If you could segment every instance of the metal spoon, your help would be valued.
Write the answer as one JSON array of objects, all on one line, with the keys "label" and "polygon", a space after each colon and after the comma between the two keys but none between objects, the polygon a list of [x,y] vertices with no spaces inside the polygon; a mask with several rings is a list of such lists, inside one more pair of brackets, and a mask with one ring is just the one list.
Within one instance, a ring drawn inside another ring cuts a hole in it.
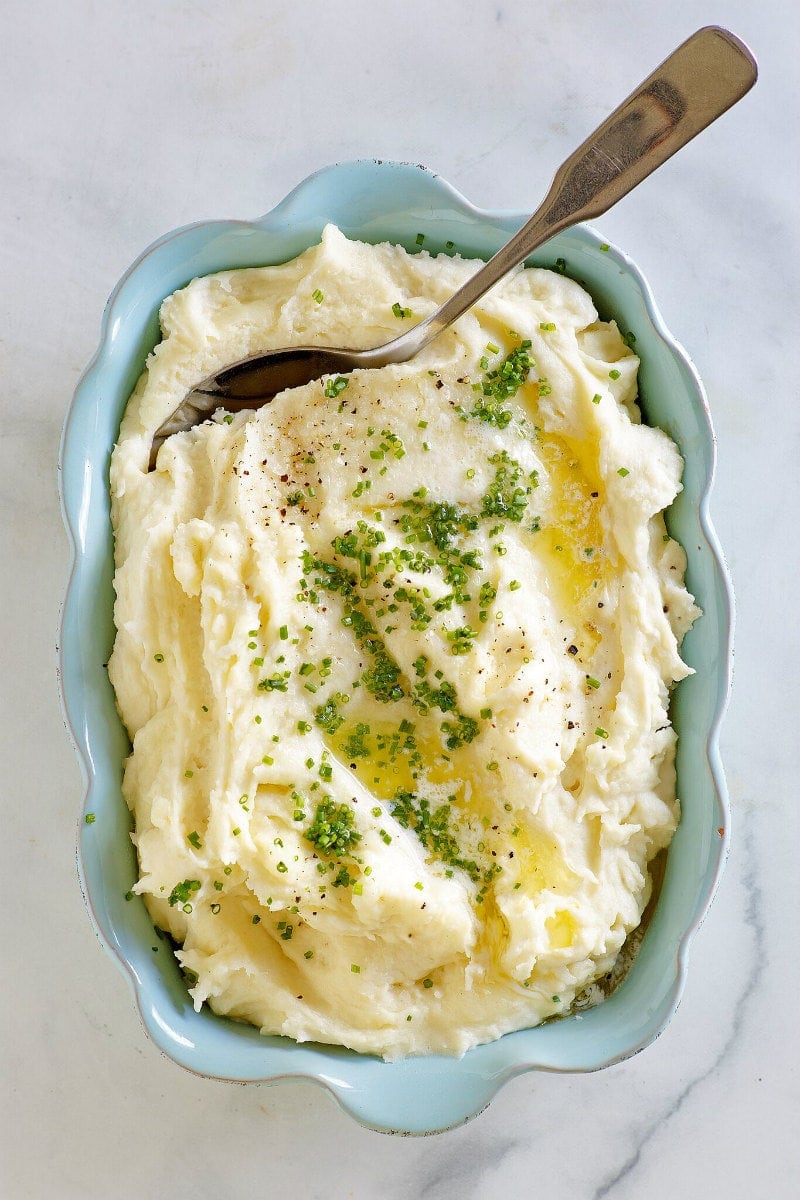
[{"label": "metal spoon", "polygon": [[342,348],[300,346],[270,351],[236,362],[199,383],[155,433],[150,460],[152,470],[160,444],[171,434],[191,428],[221,406],[229,411],[259,408],[284,389],[305,384],[323,375],[408,361],[477,302],[488,290],[560,230],[603,213],[747,93],[757,79],[757,63],[746,46],[730,32],[714,25],[700,29],[678,48],[639,86],[558,169],[546,198],[526,224],[442,306],[401,336],[377,348],[359,351]]}]

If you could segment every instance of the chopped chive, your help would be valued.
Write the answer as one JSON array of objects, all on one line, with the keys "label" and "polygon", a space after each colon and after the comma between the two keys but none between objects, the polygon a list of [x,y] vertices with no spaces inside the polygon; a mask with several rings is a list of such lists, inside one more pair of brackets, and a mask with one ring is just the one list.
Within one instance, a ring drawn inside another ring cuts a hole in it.
[{"label": "chopped chive", "polygon": [[347,388],[349,384],[349,380],[343,376],[339,376],[334,379],[330,378],[325,382],[324,393],[327,398],[336,398],[341,392]]}]

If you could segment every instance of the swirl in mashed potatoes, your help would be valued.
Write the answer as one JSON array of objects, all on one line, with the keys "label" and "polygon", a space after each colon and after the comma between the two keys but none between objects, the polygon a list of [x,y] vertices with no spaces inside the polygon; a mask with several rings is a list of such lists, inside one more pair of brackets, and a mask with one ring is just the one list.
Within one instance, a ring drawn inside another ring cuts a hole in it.
[{"label": "swirl in mashed potatoes", "polygon": [[330,226],[318,245],[284,266],[228,271],[195,280],[162,304],[163,335],[126,409],[111,467],[112,514],[116,543],[116,640],[109,670],[132,746],[123,788],[134,817],[141,893],[156,924],[173,937],[196,1004],[296,1039],[340,1044],[390,1058],[425,1052],[454,1053],[569,1010],[576,996],[610,970],[651,894],[648,863],[670,840],[678,820],[669,691],[687,672],[678,645],[697,612],[683,585],[684,553],[666,533],[662,513],[680,489],[681,458],[666,434],[642,424],[635,401],[638,361],[614,324],[599,321],[590,295],[566,276],[537,268],[517,272],[411,363],[327,378],[283,393],[256,414],[224,415],[166,441],[154,472],[146,470],[153,431],[200,378],[248,354],[292,343],[379,345],[429,313],[475,270],[474,262],[352,242]]}]

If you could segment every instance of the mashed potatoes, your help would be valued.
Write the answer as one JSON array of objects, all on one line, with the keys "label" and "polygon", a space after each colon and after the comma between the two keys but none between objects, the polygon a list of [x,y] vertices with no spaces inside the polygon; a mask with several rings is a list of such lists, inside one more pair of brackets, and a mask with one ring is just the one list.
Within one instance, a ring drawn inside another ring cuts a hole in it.
[{"label": "mashed potatoes", "polygon": [[109,671],[133,746],[123,787],[134,816],[141,892],[156,923],[173,936],[196,1003],[295,1039],[337,1043],[390,1058],[429,1051],[453,1053],[567,1011],[577,995],[610,969],[650,895],[648,863],[670,840],[678,820],[668,688],[687,673],[677,650],[697,611],[683,586],[684,552],[666,533],[661,513],[680,489],[681,459],[667,435],[641,424],[635,402],[638,361],[613,324],[602,323],[587,293],[565,276],[538,269],[520,271],[411,363],[322,380],[282,394],[256,414],[224,415],[164,443],[155,473],[146,469],[153,431],[201,377],[247,354],[295,342],[369,346],[387,340],[432,310],[476,268],[471,262],[355,243],[328,227],[320,244],[285,266],[234,271],[196,280],[162,305],[163,336],[127,408],[111,467],[112,513],[116,539],[116,640]]}]

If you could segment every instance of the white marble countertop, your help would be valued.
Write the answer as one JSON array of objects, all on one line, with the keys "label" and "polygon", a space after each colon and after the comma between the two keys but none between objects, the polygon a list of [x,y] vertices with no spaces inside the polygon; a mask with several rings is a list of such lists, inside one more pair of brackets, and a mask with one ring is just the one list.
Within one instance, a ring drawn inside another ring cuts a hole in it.
[{"label": "white marble countertop", "polygon": [[[800,648],[796,610],[800,428],[798,332],[797,9],[783,0],[647,3],[613,0],[497,0],[493,3],[243,0],[215,6],[202,0],[5,0],[1,16],[3,52],[0,215],[2,388],[2,528],[4,913],[0,1197],[63,1200],[167,1196],[464,1200],[537,1194],[560,1200],[794,1197],[800,1173],[800,1036],[793,1006],[798,990],[798,803],[794,756],[800,747]],[[77,881],[74,844],[82,785],[56,697],[54,644],[69,552],[59,513],[55,465],[62,422],[73,387],[94,349],[105,298],[129,262],[159,234],[197,218],[259,215],[314,169],[333,161],[372,156],[425,162],[482,206],[524,208],[536,204],[560,159],[697,24],[725,23],[751,44],[761,63],[761,79],[753,94],[597,225],[645,269],[669,327],[690,351],[706,383],[719,441],[719,469],[711,506],[738,593],[736,679],[722,740],[733,809],[732,852],[719,894],[694,944],[685,998],[673,1022],[653,1047],[625,1063],[589,1076],[526,1075],[513,1082],[469,1126],[427,1139],[398,1139],[362,1130],[313,1085],[238,1086],[195,1078],[162,1057],[145,1038],[130,992],[92,932]]]}]

